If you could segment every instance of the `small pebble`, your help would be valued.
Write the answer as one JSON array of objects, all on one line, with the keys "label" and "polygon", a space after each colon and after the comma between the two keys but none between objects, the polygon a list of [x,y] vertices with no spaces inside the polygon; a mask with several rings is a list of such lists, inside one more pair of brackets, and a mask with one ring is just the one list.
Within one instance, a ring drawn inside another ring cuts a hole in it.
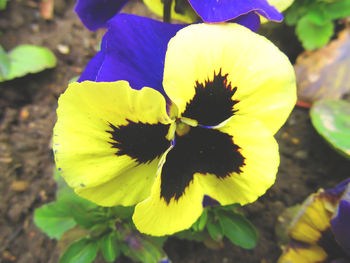
[{"label": "small pebble", "polygon": [[56,48],[57,48],[57,49],[60,53],[65,55],[70,53],[70,49],[69,46],[62,44],[58,44]]},{"label": "small pebble", "polygon": [[297,145],[301,142],[300,141],[299,139],[294,137],[294,138],[291,139],[292,143],[296,145]]},{"label": "small pebble", "polygon": [[304,160],[308,159],[308,155],[307,151],[301,150],[298,151],[294,154],[297,159]]},{"label": "small pebble", "polygon": [[20,118],[23,119],[27,119],[29,116],[29,112],[27,108],[23,108],[20,113]]},{"label": "small pebble", "polygon": [[20,192],[25,191],[29,186],[29,182],[27,181],[15,181],[11,184],[10,189],[18,192]]}]

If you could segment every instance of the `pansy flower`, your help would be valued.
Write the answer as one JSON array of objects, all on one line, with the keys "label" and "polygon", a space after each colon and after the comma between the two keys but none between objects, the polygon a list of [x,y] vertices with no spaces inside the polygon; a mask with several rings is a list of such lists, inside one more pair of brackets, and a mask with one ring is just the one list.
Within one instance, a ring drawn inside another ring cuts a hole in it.
[{"label": "pansy flower", "polygon": [[59,100],[58,119],[54,129],[54,150],[57,167],[65,179],[77,194],[102,206],[124,205],[129,206],[136,204],[133,219],[136,226],[141,232],[153,235],[165,235],[189,228],[199,217],[203,210],[203,200],[209,197],[224,205],[238,203],[243,205],[254,201],[274,183],[279,161],[278,146],[273,136],[285,121],[295,103],[296,89],[293,68],[287,57],[265,38],[238,24],[194,24],[187,27],[163,23],[145,18],[121,14],[109,21],[109,29],[103,39],[101,50],[90,62],[78,83],[71,84]]},{"label": "pansy flower", "polygon": [[[195,22],[201,19],[205,22],[219,22],[228,21],[240,17],[239,21],[246,20],[259,22],[258,14],[269,20],[282,22],[283,16],[273,5],[278,7],[286,8],[286,2],[290,3],[292,0],[254,0],[250,1],[244,0],[175,0],[171,2],[171,17],[186,23],[190,23]],[[75,10],[83,23],[88,29],[93,30],[107,26],[107,21],[119,12],[127,2],[129,0],[78,0],[76,5]],[[163,16],[164,2],[168,0],[144,0],[144,3],[155,13],[160,16]]]},{"label": "pansy flower", "polygon": [[350,262],[350,178],[333,189],[325,191],[321,190],[317,193],[310,196],[302,207],[301,211],[293,223],[289,231],[289,235],[292,240],[290,244],[285,248],[283,253],[278,262],[283,263],[343,263]]}]

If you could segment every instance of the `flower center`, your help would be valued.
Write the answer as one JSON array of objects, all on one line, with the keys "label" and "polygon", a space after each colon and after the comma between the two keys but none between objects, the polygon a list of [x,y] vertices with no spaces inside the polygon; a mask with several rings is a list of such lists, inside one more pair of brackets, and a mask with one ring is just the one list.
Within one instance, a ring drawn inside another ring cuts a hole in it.
[{"label": "flower center", "polygon": [[178,136],[182,136],[186,135],[190,131],[191,127],[196,127],[198,124],[199,123],[195,120],[189,118],[183,117],[182,117],[176,120],[176,133]]},{"label": "flower center", "polygon": [[182,136],[187,134],[190,130],[191,128],[192,127],[187,124],[182,122],[181,123],[181,119],[178,124],[176,126],[176,133],[178,136]]},{"label": "flower center", "polygon": [[191,127],[195,127],[198,126],[198,121],[189,118],[183,117],[179,117],[181,118],[176,118],[176,120],[171,124],[166,137],[170,141],[174,139],[175,135],[175,133],[179,136],[183,136],[189,133],[191,129]]}]

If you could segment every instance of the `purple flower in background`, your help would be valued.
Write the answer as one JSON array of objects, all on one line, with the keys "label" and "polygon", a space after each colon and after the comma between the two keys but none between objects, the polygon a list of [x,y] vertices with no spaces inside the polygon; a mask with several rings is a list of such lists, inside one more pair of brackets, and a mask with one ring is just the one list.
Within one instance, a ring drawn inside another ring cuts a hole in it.
[{"label": "purple flower in background", "polygon": [[[212,23],[213,22],[221,22],[235,19],[239,19],[240,23],[244,25],[246,20],[252,21],[253,20],[260,22],[258,14],[269,20],[276,21],[281,21],[283,18],[282,14],[274,7],[269,4],[267,0],[189,0],[189,2],[182,0],[184,1],[173,1],[172,10],[172,17],[185,22],[192,22],[199,20],[199,16],[204,22]],[[75,10],[82,22],[88,29],[93,30],[103,27],[107,27],[107,21],[117,14],[129,0],[78,0],[76,5]],[[153,11],[162,16],[163,8],[163,0],[145,0],[145,4]],[[181,3],[188,7],[180,8],[175,5]],[[193,8],[195,12],[191,9]]]}]

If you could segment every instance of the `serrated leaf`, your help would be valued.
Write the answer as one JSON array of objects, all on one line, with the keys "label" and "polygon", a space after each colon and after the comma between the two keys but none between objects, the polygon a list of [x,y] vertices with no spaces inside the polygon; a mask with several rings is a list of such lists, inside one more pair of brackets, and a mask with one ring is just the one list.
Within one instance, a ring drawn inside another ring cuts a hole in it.
[{"label": "serrated leaf", "polygon": [[218,213],[219,221],[222,227],[224,235],[233,243],[246,249],[251,249],[255,247],[258,239],[258,235],[255,228],[243,215],[235,213],[234,212],[230,213],[226,211],[219,211]]},{"label": "serrated leaf", "polygon": [[90,263],[96,258],[99,247],[98,242],[94,241],[91,241],[85,238],[71,244],[68,248],[63,254],[59,261],[59,263]]},{"label": "serrated leaf", "polygon": [[330,40],[334,32],[334,26],[331,20],[326,21],[321,25],[314,23],[308,15],[304,15],[298,22],[296,28],[296,33],[304,48],[308,50],[312,50],[323,46],[327,44]]},{"label": "serrated leaf", "polygon": [[5,80],[5,78],[8,73],[9,68],[10,66],[10,62],[6,52],[5,51],[2,47],[1,45],[0,47],[0,82]]},{"label": "serrated leaf", "polygon": [[8,56],[10,63],[9,71],[5,77],[5,80],[10,80],[15,78],[24,76],[30,73],[36,73],[48,68],[52,68],[56,66],[56,58],[54,54],[47,48],[33,45],[20,45],[12,49],[8,54]]},{"label": "serrated leaf", "polygon": [[348,158],[350,158],[350,103],[346,101],[338,100],[323,100],[315,103],[312,107],[310,112],[312,124],[320,135],[328,142],[338,151]]},{"label": "serrated leaf", "polygon": [[74,220],[70,214],[68,209],[65,203],[59,202],[53,202],[36,209],[34,213],[34,221],[37,226],[51,238],[59,239],[63,234],[66,230],[73,228],[76,224]]},{"label": "serrated leaf", "polygon": [[106,261],[110,262],[114,262],[117,257],[119,257],[120,253],[120,249],[117,242],[117,238],[115,232],[111,232],[103,237],[100,242],[100,247],[103,255]]}]

